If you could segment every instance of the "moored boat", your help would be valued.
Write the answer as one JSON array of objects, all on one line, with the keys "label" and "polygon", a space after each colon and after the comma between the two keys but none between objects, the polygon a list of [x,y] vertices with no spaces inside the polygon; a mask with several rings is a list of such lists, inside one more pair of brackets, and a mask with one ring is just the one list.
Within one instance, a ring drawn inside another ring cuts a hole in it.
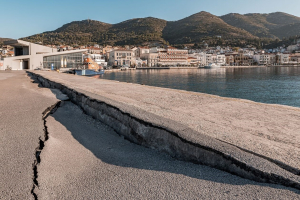
[{"label": "moored boat", "polygon": [[88,69],[75,69],[75,73],[76,75],[89,76],[104,74],[104,70],[100,70]]},{"label": "moored boat", "polygon": [[219,68],[222,67],[218,64],[214,63],[210,63],[206,66],[203,67],[207,69],[215,68]]}]

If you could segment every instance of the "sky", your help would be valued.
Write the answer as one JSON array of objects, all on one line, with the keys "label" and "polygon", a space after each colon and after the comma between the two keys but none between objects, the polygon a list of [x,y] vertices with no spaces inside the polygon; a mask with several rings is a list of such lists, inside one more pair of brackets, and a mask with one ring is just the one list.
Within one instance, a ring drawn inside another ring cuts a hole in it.
[{"label": "sky", "polygon": [[201,11],[205,11],[218,16],[224,15],[230,13],[238,13],[242,14],[251,13],[258,13],[285,12],[300,17],[299,9],[300,5],[300,0],[208,0],[16,0],[12,1],[4,0],[0,0],[0,11],[2,18],[0,25],[0,37],[5,38],[11,38],[16,39],[48,31],[52,31],[67,23],[74,21],[79,21],[87,19],[91,19],[113,24],[134,18],[150,17],[154,17],[170,21],[175,21],[184,18]]}]

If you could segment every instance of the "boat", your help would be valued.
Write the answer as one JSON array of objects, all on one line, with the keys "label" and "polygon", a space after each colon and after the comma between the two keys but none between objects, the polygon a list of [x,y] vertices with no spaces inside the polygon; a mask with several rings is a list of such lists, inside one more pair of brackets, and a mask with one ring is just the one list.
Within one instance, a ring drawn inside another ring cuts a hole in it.
[{"label": "boat", "polygon": [[206,66],[203,67],[207,69],[215,68],[219,68],[222,67],[218,64],[214,63],[210,63]]},{"label": "boat", "polygon": [[120,69],[121,71],[126,70],[130,69],[129,68],[129,66],[125,65],[123,65]]},{"label": "boat", "polygon": [[89,69],[75,69],[75,74],[77,75],[86,76],[90,76],[104,74],[104,70],[103,69],[99,70]]},{"label": "boat", "polygon": [[105,71],[104,70],[102,66],[100,66],[95,62],[94,62],[92,58],[88,57],[84,59],[84,61],[83,65],[81,69],[75,69],[75,75],[88,76],[90,76],[104,74]]}]

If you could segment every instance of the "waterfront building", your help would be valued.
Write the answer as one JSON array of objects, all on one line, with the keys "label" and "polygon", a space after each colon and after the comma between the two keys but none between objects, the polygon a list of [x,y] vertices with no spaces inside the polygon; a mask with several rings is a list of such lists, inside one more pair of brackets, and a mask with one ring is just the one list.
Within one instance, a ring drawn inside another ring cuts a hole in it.
[{"label": "waterfront building", "polygon": [[149,67],[157,67],[158,65],[158,53],[150,53],[146,55],[148,66]]},{"label": "waterfront building", "polygon": [[130,66],[135,65],[135,55],[133,51],[132,50],[124,49],[116,49],[109,52],[109,65],[114,66],[118,66],[125,65]]},{"label": "waterfront building", "polygon": [[286,65],[289,64],[290,54],[288,53],[278,53],[276,56],[276,64],[282,65]]},{"label": "waterfront building", "polygon": [[231,66],[235,65],[235,55],[238,53],[236,52],[234,53],[229,53],[225,54],[226,64],[227,65]]},{"label": "waterfront building", "polygon": [[244,54],[243,52],[239,52],[239,53],[234,55],[234,64],[237,66],[249,66],[254,64],[254,61],[253,56],[252,56],[248,54]]},{"label": "waterfront building", "polygon": [[150,49],[146,47],[138,47],[136,51],[136,56],[141,58],[145,58],[148,56],[146,55],[150,53]]},{"label": "waterfront building", "polygon": [[200,63],[196,56],[193,56],[189,55],[189,58],[188,56],[187,61],[188,65],[195,66],[199,66],[200,64]]},{"label": "waterfront building", "polygon": [[290,54],[289,57],[289,63],[292,64],[297,64],[297,66],[300,62],[300,53],[293,53],[295,54]]},{"label": "waterfront building", "polygon": [[186,65],[188,64],[187,60],[188,56],[188,50],[176,49],[178,48],[171,47],[167,47],[167,49],[159,49],[158,54],[158,64],[162,65],[163,66],[171,66],[182,65]]},{"label": "waterfront building", "polygon": [[198,53],[188,54],[189,58],[188,59],[188,64],[193,65],[202,66],[206,65],[206,53],[204,52],[200,52],[202,53]]},{"label": "waterfront building", "polygon": [[215,63],[216,59],[216,55],[214,55],[210,53],[206,53],[206,61],[205,65],[207,65],[211,63]]},{"label": "waterfront building", "polygon": [[259,53],[261,54],[257,54],[253,56],[254,61],[258,64],[261,65],[272,65],[276,63],[276,56],[275,54],[265,53]]},{"label": "waterfront building", "polygon": [[220,65],[225,65],[226,63],[226,59],[225,54],[213,54],[207,53],[206,56],[206,64],[204,65],[209,65],[210,63],[214,63]]},{"label": "waterfront building", "polygon": [[137,57],[135,60],[136,67],[147,67],[147,60],[143,60],[143,59]]},{"label": "waterfront building", "polygon": [[225,65],[226,63],[226,61],[225,54],[217,54],[216,57],[216,64],[221,65]]},{"label": "waterfront building", "polygon": [[10,41],[5,41],[4,43],[13,47],[14,56],[4,58],[4,63],[1,69],[2,70],[9,68],[13,70],[19,70],[28,69],[32,70],[38,68],[60,69],[61,68],[74,68],[82,64],[82,53],[86,50],[79,50],[69,51],[57,52],[57,48],[52,48],[20,40],[12,40]]}]

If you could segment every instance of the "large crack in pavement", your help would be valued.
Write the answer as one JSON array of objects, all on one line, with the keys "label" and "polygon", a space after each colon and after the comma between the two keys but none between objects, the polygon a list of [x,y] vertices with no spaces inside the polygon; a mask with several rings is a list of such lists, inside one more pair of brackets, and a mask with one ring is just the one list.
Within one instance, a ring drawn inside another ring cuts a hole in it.
[{"label": "large crack in pavement", "polygon": [[54,113],[60,106],[62,101],[58,101],[58,102],[45,109],[42,114],[42,118],[44,125],[44,138],[39,137],[39,144],[35,152],[35,159],[32,166],[33,172],[33,183],[31,191],[31,193],[33,196],[35,200],[39,199],[38,198],[35,189],[39,187],[38,178],[38,165],[40,164],[41,160],[40,155],[45,145],[45,144],[49,138],[49,134],[48,129],[46,124],[47,122],[46,120],[49,115]]}]

